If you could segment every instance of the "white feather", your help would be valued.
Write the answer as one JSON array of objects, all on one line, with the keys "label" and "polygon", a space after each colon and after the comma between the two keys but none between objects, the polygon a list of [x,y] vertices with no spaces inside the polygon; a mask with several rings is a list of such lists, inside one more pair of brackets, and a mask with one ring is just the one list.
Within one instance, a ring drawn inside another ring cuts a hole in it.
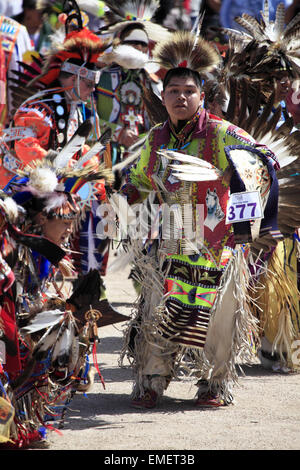
[{"label": "white feather", "polygon": [[46,331],[42,337],[38,342],[35,347],[33,352],[33,356],[37,358],[37,359],[46,357],[49,350],[50,351],[55,343],[60,327],[59,322],[51,327]]},{"label": "white feather", "polygon": [[218,169],[208,162],[204,160],[194,156],[183,154],[182,153],[169,150],[162,150],[157,152],[161,157],[165,157],[174,162],[181,162],[183,163],[168,165],[173,171],[173,175],[177,178],[184,181],[207,181],[216,180],[220,178],[224,173]]},{"label": "white feather", "polygon": [[75,331],[74,322],[70,318],[69,321],[65,321],[61,326],[61,329],[58,336],[57,340],[53,349],[52,358],[52,364],[56,363],[55,364],[60,367],[64,367],[68,365],[73,341],[75,335]]},{"label": "white feather", "polygon": [[91,216],[89,217],[88,230],[88,261],[88,271],[91,269],[97,269],[99,268],[99,264],[95,256],[95,251],[96,251],[94,238],[94,234],[95,232],[93,226],[93,220]]},{"label": "white feather", "polygon": [[54,209],[61,207],[67,199],[66,195],[64,193],[60,193],[54,192],[55,193],[47,194],[46,204],[44,208],[45,211],[48,212],[52,211]]},{"label": "white feather", "polygon": [[113,209],[117,215],[119,220],[120,227],[127,233],[128,229],[128,225],[133,221],[135,220],[135,215],[128,203],[126,198],[116,193],[114,193],[109,197],[109,201]]},{"label": "white feather", "polygon": [[180,180],[185,181],[212,181],[216,180],[220,178],[220,175],[214,171],[207,170],[198,172],[196,169],[191,172],[189,171],[187,172],[178,170],[174,172],[173,170],[173,175]]},{"label": "white feather", "polygon": [[149,55],[138,50],[131,46],[122,44],[117,46],[110,52],[105,55],[101,56],[101,61],[107,64],[117,63],[117,64],[126,69],[141,69],[145,67],[149,60]]},{"label": "white feather", "polygon": [[204,160],[194,156],[188,155],[182,153],[169,150],[165,149],[167,150],[162,150],[157,152],[159,155],[167,158],[171,160],[175,160],[180,161],[184,163],[192,164],[197,166],[206,168],[210,169],[215,167],[214,166],[208,162]]},{"label": "white feather", "polygon": [[37,331],[54,326],[63,318],[64,313],[57,309],[55,310],[51,310],[42,312],[36,315],[30,323],[24,327],[21,328],[20,331],[21,334],[31,334]]},{"label": "white feather", "polygon": [[285,156],[280,159],[278,158],[280,165],[280,167],[281,169],[289,165],[299,158],[298,156]]},{"label": "white feather", "polygon": [[56,27],[54,32],[50,34],[49,33],[49,38],[51,45],[51,50],[60,50],[61,46],[64,42],[66,38],[66,34],[65,25],[62,25],[62,24],[57,27]]},{"label": "white feather", "polygon": [[139,148],[139,150],[135,152],[124,160],[112,166],[112,172],[121,171],[136,160],[140,155],[141,150]]},{"label": "white feather", "polygon": [[19,211],[18,207],[15,201],[10,197],[5,197],[5,199],[0,199],[0,205],[4,211],[7,216],[8,220],[10,223],[14,223],[17,219]]},{"label": "white feather", "polygon": [[58,182],[55,172],[49,168],[36,168],[30,172],[30,177],[28,183],[29,186],[33,188],[39,193],[43,193],[52,192],[56,189]]},{"label": "white feather", "polygon": [[105,149],[105,145],[104,145],[100,142],[98,142],[94,144],[94,145],[86,154],[82,156],[74,166],[74,168],[82,168],[84,163],[88,162],[93,156],[101,152]]},{"label": "white feather", "polygon": [[153,61],[149,61],[145,64],[144,69],[150,74],[154,74],[159,71],[160,67],[160,64],[157,62]]},{"label": "white feather", "polygon": [[213,167],[211,168],[204,168],[193,165],[179,164],[172,164],[174,165],[169,165],[170,168],[178,172],[183,173],[191,173],[212,175],[214,174],[219,177],[222,175],[222,171],[218,170],[218,169]]},{"label": "white feather", "polygon": [[[295,177],[279,177],[278,180],[279,187],[282,189],[285,187],[293,188],[296,195],[297,194],[299,193],[298,187],[299,189],[299,186],[295,185],[294,178]],[[280,192],[279,197],[282,195]]]},{"label": "white feather", "polygon": [[295,155],[291,155],[291,151],[289,145],[288,138],[281,138],[276,140],[276,136],[270,132],[266,134],[266,135],[259,139],[260,143],[268,147],[276,156],[279,162],[281,168],[285,167],[295,161],[299,157]]},{"label": "white feather", "polygon": [[54,166],[58,169],[66,167],[69,161],[77,152],[81,150],[82,147],[86,140],[86,137],[78,135],[75,134],[60,152],[59,152],[54,161]]},{"label": "white feather", "polygon": [[97,17],[99,16],[100,9],[99,0],[77,0],[77,3],[81,11],[83,11],[93,15]]},{"label": "white feather", "polygon": [[204,17],[204,13],[199,13],[194,23],[194,25],[192,29],[192,32],[195,36],[194,45],[192,49],[192,51],[194,50],[197,44],[197,42],[199,38],[200,33]]}]

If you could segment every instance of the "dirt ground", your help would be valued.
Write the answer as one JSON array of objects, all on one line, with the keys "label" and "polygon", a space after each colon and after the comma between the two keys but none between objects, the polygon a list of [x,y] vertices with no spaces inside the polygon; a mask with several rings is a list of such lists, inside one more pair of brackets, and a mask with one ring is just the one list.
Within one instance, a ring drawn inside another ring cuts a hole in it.
[{"label": "dirt ground", "polygon": [[[132,387],[132,377],[130,368],[120,368],[118,362],[125,323],[120,323],[114,326],[107,326],[99,330],[101,342],[98,346],[98,363],[105,382],[105,390],[96,374],[94,386],[86,395],[77,394],[71,402],[61,434],[50,432],[48,439],[49,445],[48,450],[101,450],[102,459],[110,459],[114,450],[125,451],[130,456],[130,451],[145,450],[173,451],[178,450],[298,450],[300,446],[300,374],[285,375],[265,371],[258,362],[244,368],[245,375],[240,374],[240,385],[234,389],[235,404],[227,407],[210,410],[198,410],[192,403],[197,388],[189,380],[172,382],[157,409],[144,411],[136,410],[130,406],[130,395]],[[116,309],[126,315],[130,314],[131,302],[135,300],[135,293],[126,271],[114,275],[110,274],[106,278],[109,300]]]}]

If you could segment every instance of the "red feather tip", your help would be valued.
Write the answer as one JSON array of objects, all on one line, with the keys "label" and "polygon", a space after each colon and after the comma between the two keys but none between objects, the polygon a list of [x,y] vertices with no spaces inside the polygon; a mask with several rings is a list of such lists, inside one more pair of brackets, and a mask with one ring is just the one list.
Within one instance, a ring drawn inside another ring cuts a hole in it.
[{"label": "red feather tip", "polygon": [[187,68],[187,60],[186,60],[182,61],[182,62],[178,64],[178,68],[179,67]]}]

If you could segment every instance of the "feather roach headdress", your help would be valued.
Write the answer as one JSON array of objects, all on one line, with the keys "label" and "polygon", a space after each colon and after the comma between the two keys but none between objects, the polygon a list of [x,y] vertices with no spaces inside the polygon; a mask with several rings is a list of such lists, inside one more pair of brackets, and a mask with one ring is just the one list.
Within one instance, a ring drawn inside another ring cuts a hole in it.
[{"label": "feather roach headdress", "polygon": [[[112,171],[103,164],[98,165],[96,169],[87,162],[95,154],[105,149],[107,140],[104,134],[95,145],[96,148],[89,151],[87,157],[83,156],[71,166],[69,162],[83,145],[92,128],[92,123],[86,120],[79,128],[73,137],[59,153],[51,151],[42,159],[36,159],[17,172],[18,176],[11,181],[6,190],[20,206],[24,207],[29,218],[40,212],[46,213],[48,217],[75,218],[81,218],[86,210],[90,207],[91,199],[95,197],[99,180],[104,180],[108,185],[114,181]],[[85,192],[80,192],[85,185]]]},{"label": "feather roach headdress", "polygon": [[120,19],[116,22],[107,26],[108,27],[101,28],[98,34],[112,34],[116,37],[120,36],[124,29],[131,25],[140,25],[145,32],[149,39],[155,42],[163,40],[169,37],[170,33],[167,29],[151,21],[160,4],[160,0],[120,0],[117,2],[114,0],[107,0],[105,3],[116,16]]},{"label": "feather roach headdress", "polygon": [[[204,75],[218,66],[219,62],[221,61],[221,57],[215,48],[199,35],[201,24],[201,17],[195,32],[179,31],[172,33],[168,40],[158,43],[153,50],[153,60],[158,66],[167,70],[164,81],[175,70],[179,68],[191,70],[195,76],[195,78],[200,84],[200,76]],[[144,101],[152,126],[169,118],[163,105],[160,98],[151,91],[151,88],[144,88],[143,93]]]},{"label": "feather roach headdress", "polygon": [[[54,48],[53,49],[48,56],[41,75],[40,80],[46,84],[49,84],[55,80],[58,76],[60,71],[64,71],[72,73],[79,73],[81,77],[87,78],[97,82],[96,73],[91,66],[96,64],[99,58],[103,53],[107,47],[96,35],[86,28],[82,28],[82,29],[68,33],[63,44],[57,43],[53,43]],[[67,64],[71,64],[69,69]]]},{"label": "feather roach headdress", "polygon": [[176,31],[169,40],[157,44],[153,51],[153,59],[158,62],[160,66],[168,70],[180,67],[188,68],[195,72],[197,72],[201,75],[210,71],[216,67],[220,61],[220,56],[213,46],[197,34],[186,31]]},{"label": "feather roach headdress", "polygon": [[96,65],[99,58],[109,46],[108,42],[102,40],[95,34],[83,25],[81,12],[75,0],[65,0],[64,5],[64,11],[67,15],[65,22],[65,31],[63,35],[61,30],[57,30],[51,37],[52,47],[48,52],[42,67],[42,72],[31,83],[38,81],[47,86],[54,82],[58,78],[60,71],[72,73],[96,82],[99,80],[99,71]]}]

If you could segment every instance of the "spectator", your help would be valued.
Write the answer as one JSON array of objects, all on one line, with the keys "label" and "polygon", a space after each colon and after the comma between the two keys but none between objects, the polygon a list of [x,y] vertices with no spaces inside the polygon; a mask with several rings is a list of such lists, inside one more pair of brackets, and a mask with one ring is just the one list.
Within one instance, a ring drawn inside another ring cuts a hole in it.
[{"label": "spectator", "polygon": [[31,42],[26,28],[14,20],[5,16],[0,16],[0,47],[1,59],[0,63],[1,67],[1,89],[1,100],[0,104],[1,110],[0,125],[4,127],[7,125],[12,117],[13,111],[12,97],[7,85],[8,80],[16,77],[12,72],[14,70],[21,72],[23,69],[19,62],[23,60],[23,57],[26,52],[32,50]]},{"label": "spectator", "polygon": [[16,0],[12,1],[4,0],[0,0],[0,15],[6,16],[8,17],[12,17],[22,12],[22,0]]}]

